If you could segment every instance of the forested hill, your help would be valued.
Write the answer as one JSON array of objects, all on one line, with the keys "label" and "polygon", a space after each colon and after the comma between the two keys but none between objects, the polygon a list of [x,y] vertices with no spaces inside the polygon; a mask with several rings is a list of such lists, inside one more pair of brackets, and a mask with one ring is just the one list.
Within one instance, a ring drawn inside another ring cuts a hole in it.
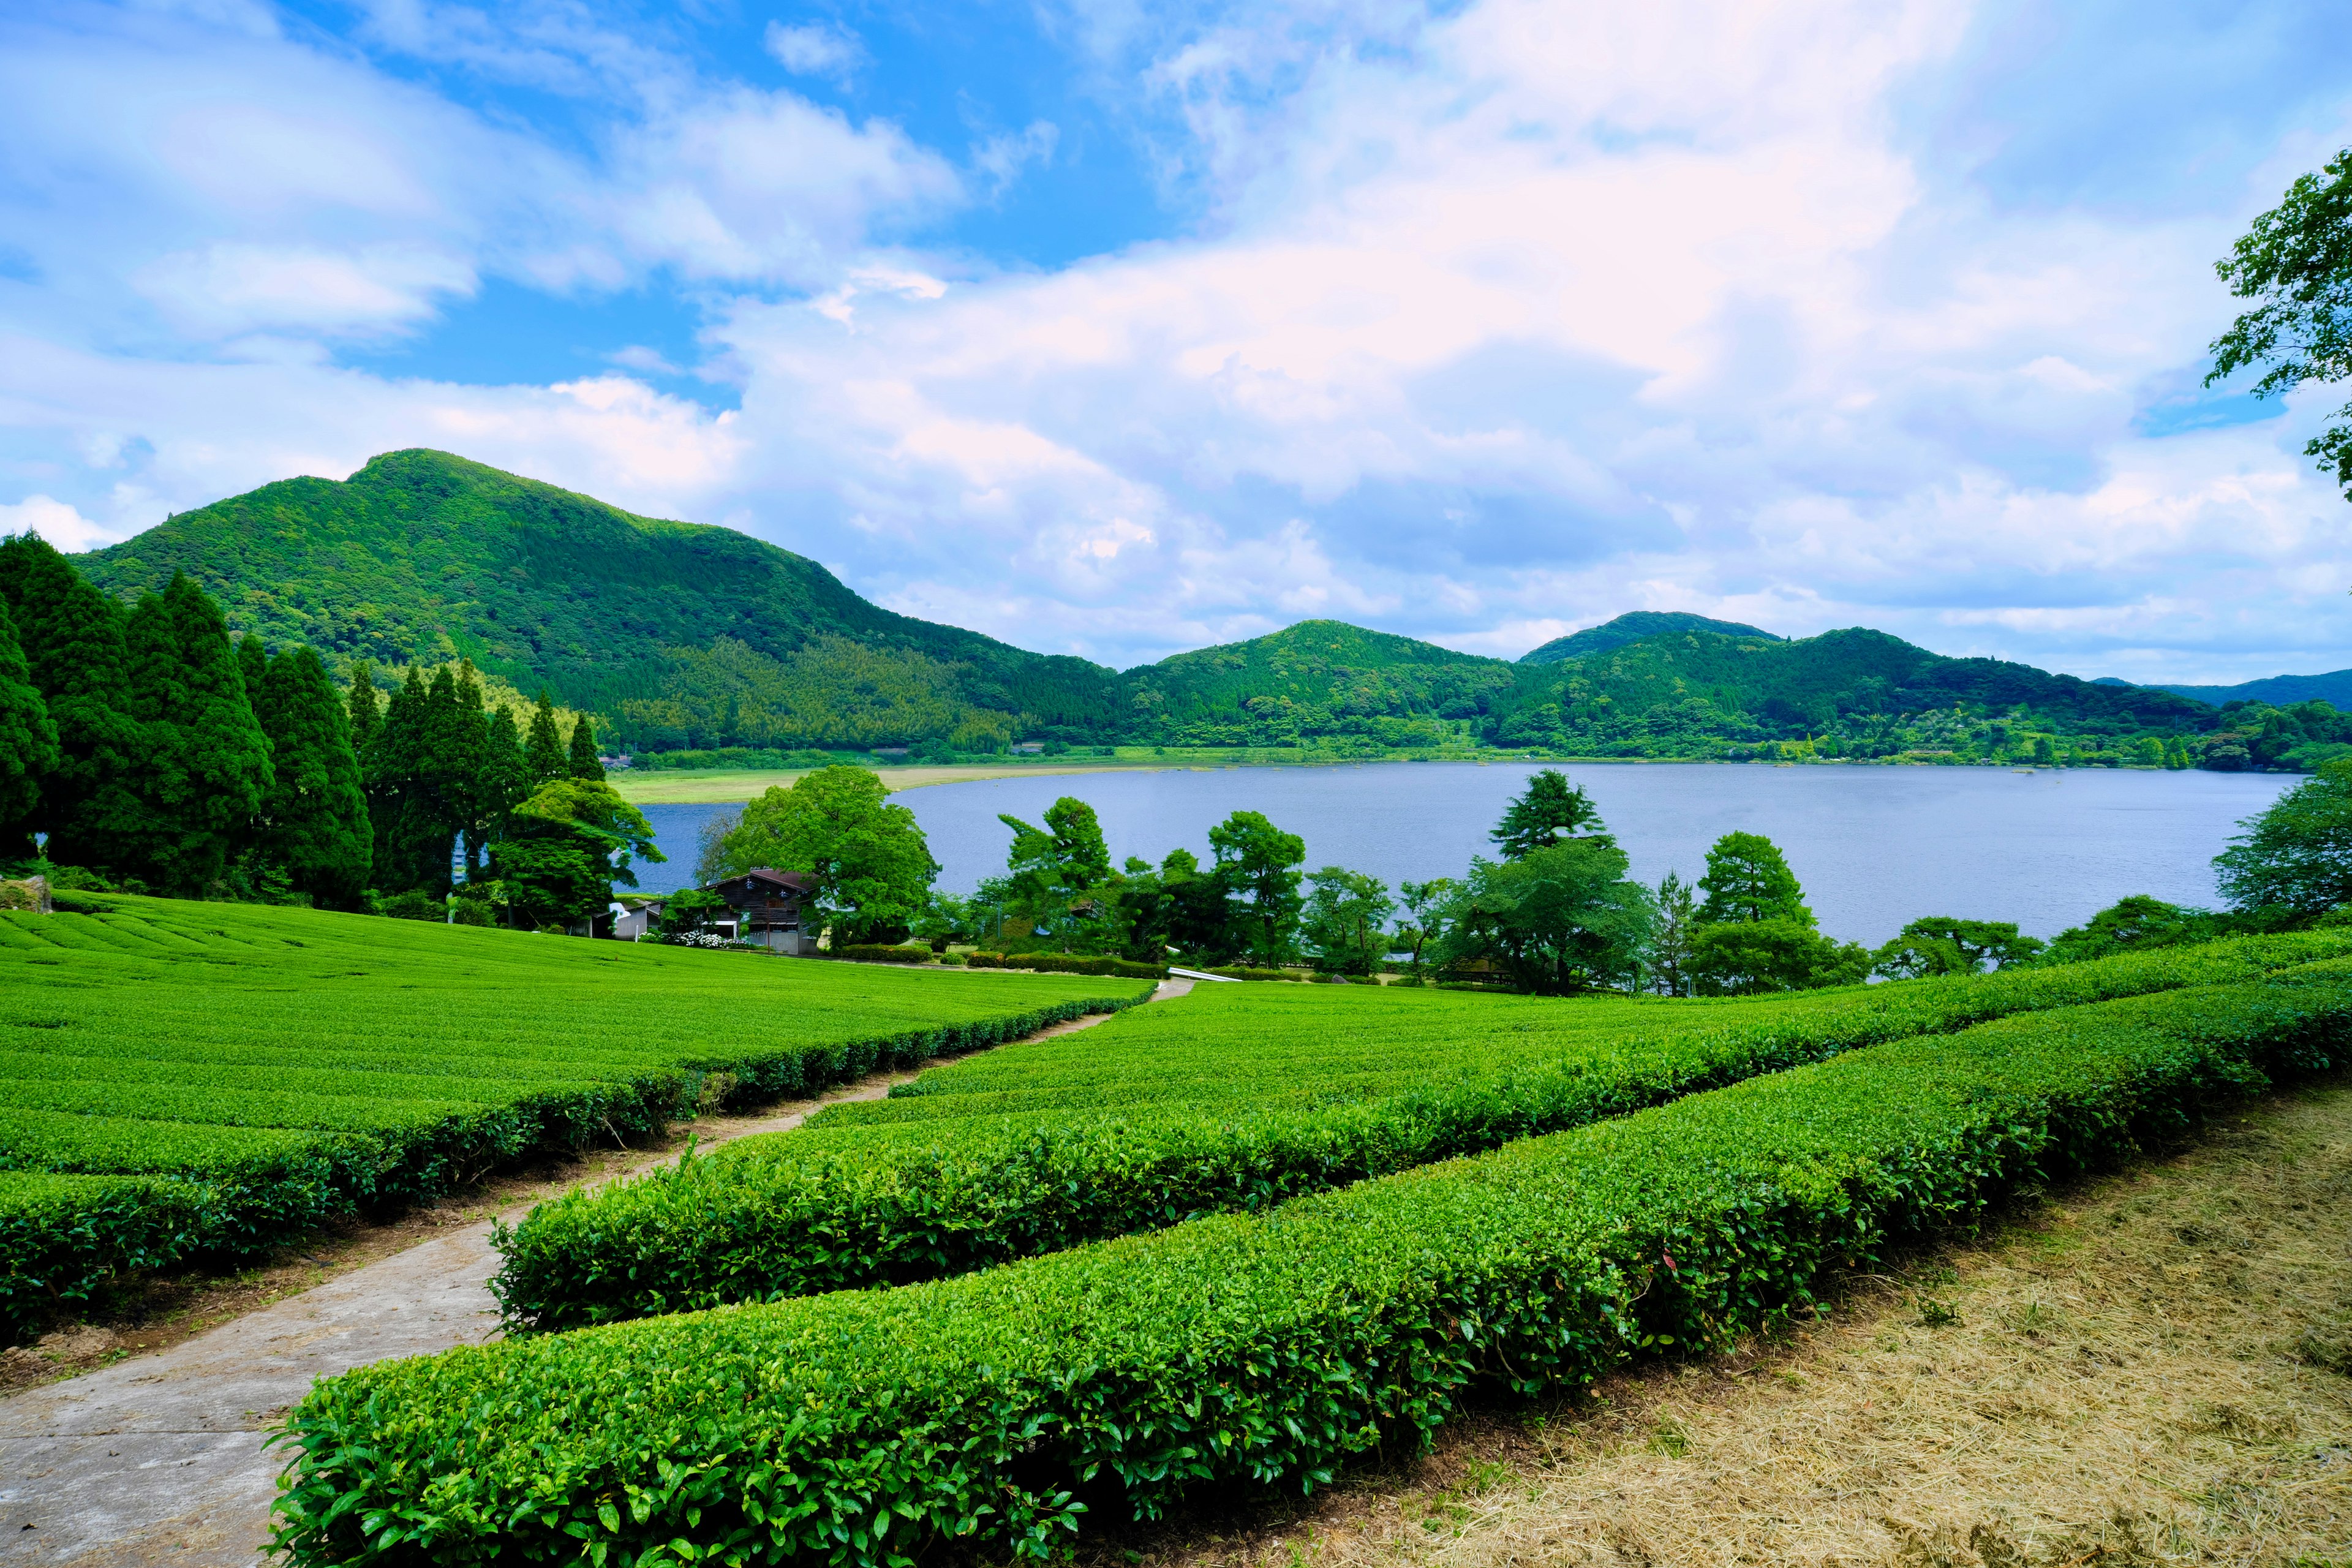
[{"label": "forested hill", "polygon": [[1047,726],[1090,733],[1109,724],[1112,672],[1077,658],[1035,655],[966,630],[901,616],[864,600],[816,563],[729,529],[644,518],[580,495],[436,451],[383,454],[342,483],[311,477],[278,482],[187,513],[78,563],[93,582],[115,593],[160,588],[183,569],[222,602],[234,626],[278,645],[303,641],[342,661],[463,657],[528,691],[545,684],[565,704],[596,710],[635,744],[868,745],[938,736],[980,751]]},{"label": "forested hill", "polygon": [[[379,456],[348,480],[289,479],[185,514],[79,562],[100,586],[128,597],[184,571],[221,601],[236,629],[319,648],[335,667],[466,657],[499,679],[595,713],[606,740],[637,751],[721,746],[857,748],[928,742],[959,752],[994,752],[1012,741],[1315,747],[1339,752],[1496,745],[1609,757],[1948,754],[2031,756],[2035,735],[2129,741],[2198,735],[2224,745],[2222,718],[2202,703],[2158,689],[2099,685],[1996,660],[1947,658],[1885,634],[1857,628],[1797,640],[1702,616],[1638,611],[1547,644],[1515,664],[1323,619],[1118,673],[1077,658],[1032,654],[974,633],[896,615],[864,600],[814,562],[727,529],[650,519],[436,451]],[[2227,734],[2248,758],[2307,743],[2352,744],[2352,721],[2327,718],[2272,737]]]},{"label": "forested hill", "polygon": [[1544,665],[1605,653],[1634,642],[1678,632],[1703,631],[1727,636],[1780,640],[1775,635],[1748,625],[1717,620],[1688,613],[1637,611],[1622,614],[1608,622],[1549,641],[1521,657],[1521,665]]}]

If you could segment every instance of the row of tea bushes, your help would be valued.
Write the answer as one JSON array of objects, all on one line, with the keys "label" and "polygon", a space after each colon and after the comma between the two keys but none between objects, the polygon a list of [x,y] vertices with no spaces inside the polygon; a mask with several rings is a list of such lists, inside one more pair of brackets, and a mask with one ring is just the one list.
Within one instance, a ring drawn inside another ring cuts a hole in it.
[{"label": "row of tea bushes", "polygon": [[2267,1084],[2267,1075],[2340,1064],[2352,1018],[2352,977],[2337,971],[2042,1012],[1851,1053],[1617,1120],[1303,1199],[1259,1215],[1222,1215],[908,1289],[849,1292],[515,1341],[366,1367],[320,1384],[287,1419],[292,1448],[277,1542],[299,1565],[590,1562],[618,1568],[686,1563],[898,1565],[954,1541],[989,1555],[1047,1559],[1096,1511],[1153,1519],[1197,1490],[1253,1482],[1314,1489],[1378,1446],[1411,1450],[1485,1384],[1523,1391],[1587,1384],[1635,1354],[1707,1350],[1805,1302],[1828,1273],[1874,1266],[1907,1236],[1975,1219],[2007,1190],[2124,1158]]},{"label": "row of tea bushes", "polygon": [[[1118,1009],[1149,994],[1142,985],[1039,976],[958,979],[378,920],[310,910],[82,895],[102,912],[0,912],[0,1173],[141,1180],[0,1184],[0,1235],[26,1237],[27,1257],[64,1256],[47,1237],[69,1237],[92,1268],[29,1263],[0,1293],[0,1338],[33,1333],[45,1314],[129,1268],[264,1252],[324,1219],[425,1199],[502,1165],[611,1140],[635,1144],[698,1108],[771,1099],[1011,1039],[1083,1013]],[[164,1182],[184,1186],[155,1201],[169,1224],[149,1225],[135,1194],[165,1193]]]},{"label": "row of tea bushes", "polygon": [[2343,932],[2231,942],[2039,970],[1747,1000],[1626,1002],[1486,997],[1423,990],[1202,986],[1185,998],[1129,1012],[1097,1028],[934,1069],[884,1101],[835,1107],[793,1133],[739,1141],[709,1156],[543,1205],[496,1240],[506,1259],[493,1284],[511,1329],[561,1329],[724,1304],[935,1278],[1222,1211],[1256,1211],[1303,1194],[1594,1121],[1878,1041],[1956,1029],[2003,1015],[2256,976],[2283,965],[2352,952]]}]

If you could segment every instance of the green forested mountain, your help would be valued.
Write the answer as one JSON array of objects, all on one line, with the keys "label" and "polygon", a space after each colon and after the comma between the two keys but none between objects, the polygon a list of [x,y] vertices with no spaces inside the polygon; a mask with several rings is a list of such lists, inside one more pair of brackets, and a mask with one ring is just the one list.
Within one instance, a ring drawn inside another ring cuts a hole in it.
[{"label": "green forested mountain", "polygon": [[1521,657],[1521,665],[1544,665],[1605,653],[1631,643],[1678,632],[1702,631],[1732,637],[1780,640],[1775,635],[1748,625],[1717,620],[1688,613],[1637,611],[1622,614],[1608,622],[1549,641]]},{"label": "green forested mountain", "polygon": [[2168,685],[2158,688],[2220,708],[2233,701],[2255,701],[2281,707],[2319,700],[2352,711],[2352,668],[2308,676],[2284,675],[2251,680],[2229,686],[2198,685]]},{"label": "green forested mountain", "polygon": [[[1337,752],[1482,744],[1605,756],[2032,756],[2056,739],[2095,756],[2153,746],[2177,763],[2221,741],[2222,719],[2206,705],[2164,689],[2091,683],[1998,660],[1947,658],[1881,633],[1854,628],[1797,640],[1695,615],[1635,612],[1545,645],[1515,664],[1323,619],[1120,672],[890,613],[863,599],[814,562],[726,529],[654,520],[445,454],[417,450],[379,456],[348,480],[289,479],[184,515],[79,563],[94,583],[128,598],[184,571],[222,600],[232,626],[277,646],[310,643],[340,668],[468,658],[490,677],[597,714],[599,734],[625,747],[861,747],[938,741],[963,752],[995,751],[1013,740],[1206,745],[1309,745]],[[2305,725],[2272,749],[2338,740]],[[2235,735],[2236,753],[2262,763],[2256,742]]]},{"label": "green forested mountain", "polygon": [[638,517],[591,499],[438,452],[413,449],[377,457],[347,481],[292,479],[186,513],[78,563],[100,587],[123,596],[161,588],[181,569],[221,600],[235,628],[260,634],[271,646],[306,642],[341,663],[463,658],[529,691],[545,684],[567,705],[599,711],[620,741],[639,744],[867,745],[936,735],[981,750],[1047,725],[1093,731],[1111,722],[1109,671],[1079,659],[1031,654],[971,632],[895,615],[859,597],[817,563],[730,530]]}]

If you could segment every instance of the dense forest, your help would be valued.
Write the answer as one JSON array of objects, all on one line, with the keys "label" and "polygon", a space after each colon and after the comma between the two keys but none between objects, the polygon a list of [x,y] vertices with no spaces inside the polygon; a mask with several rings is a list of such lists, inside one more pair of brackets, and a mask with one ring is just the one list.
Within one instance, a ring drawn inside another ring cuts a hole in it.
[{"label": "dense forest", "polygon": [[1555,756],[2069,763],[2308,770],[2352,749],[2352,721],[2324,701],[2206,703],[2169,689],[2082,680],[1996,659],[1945,658],[1883,633],[1853,627],[1799,640],[1696,615],[1637,611],[1545,644],[1513,664],[1332,621],[1309,621],[1254,640],[1191,651],[1123,673],[892,613],[866,601],[817,563],[730,530],[647,518],[442,453],[413,449],[377,457],[348,480],[290,479],[173,518],[135,539],[79,559],[89,580],[126,605],[183,573],[222,604],[229,626],[273,648],[310,646],[345,687],[357,666],[473,664],[487,685],[538,692],[589,714],[612,748],[654,753],[914,748],[929,759],[994,753],[1016,743],[1291,748],[1338,757],[1496,748]]}]

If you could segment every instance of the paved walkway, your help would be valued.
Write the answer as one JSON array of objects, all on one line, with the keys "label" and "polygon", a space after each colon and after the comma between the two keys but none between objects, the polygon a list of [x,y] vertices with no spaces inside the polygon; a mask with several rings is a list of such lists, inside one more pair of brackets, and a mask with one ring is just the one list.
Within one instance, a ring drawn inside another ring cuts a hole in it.
[{"label": "paved walkway", "polygon": [[[265,1432],[320,1378],[388,1357],[425,1353],[496,1338],[499,1318],[487,1283],[499,1266],[487,1221],[406,1250],[228,1323],[167,1351],[0,1400],[0,1563],[46,1568],[248,1568],[262,1552],[282,1458],[263,1448]],[[908,1074],[877,1075],[819,1102],[879,1098]],[[816,1106],[736,1128],[734,1138],[797,1126]],[[1096,1015],[1044,1031],[1047,1036],[1094,1026],[1108,1016]],[[1185,994],[1191,981],[1163,981],[1153,1001]]]}]

